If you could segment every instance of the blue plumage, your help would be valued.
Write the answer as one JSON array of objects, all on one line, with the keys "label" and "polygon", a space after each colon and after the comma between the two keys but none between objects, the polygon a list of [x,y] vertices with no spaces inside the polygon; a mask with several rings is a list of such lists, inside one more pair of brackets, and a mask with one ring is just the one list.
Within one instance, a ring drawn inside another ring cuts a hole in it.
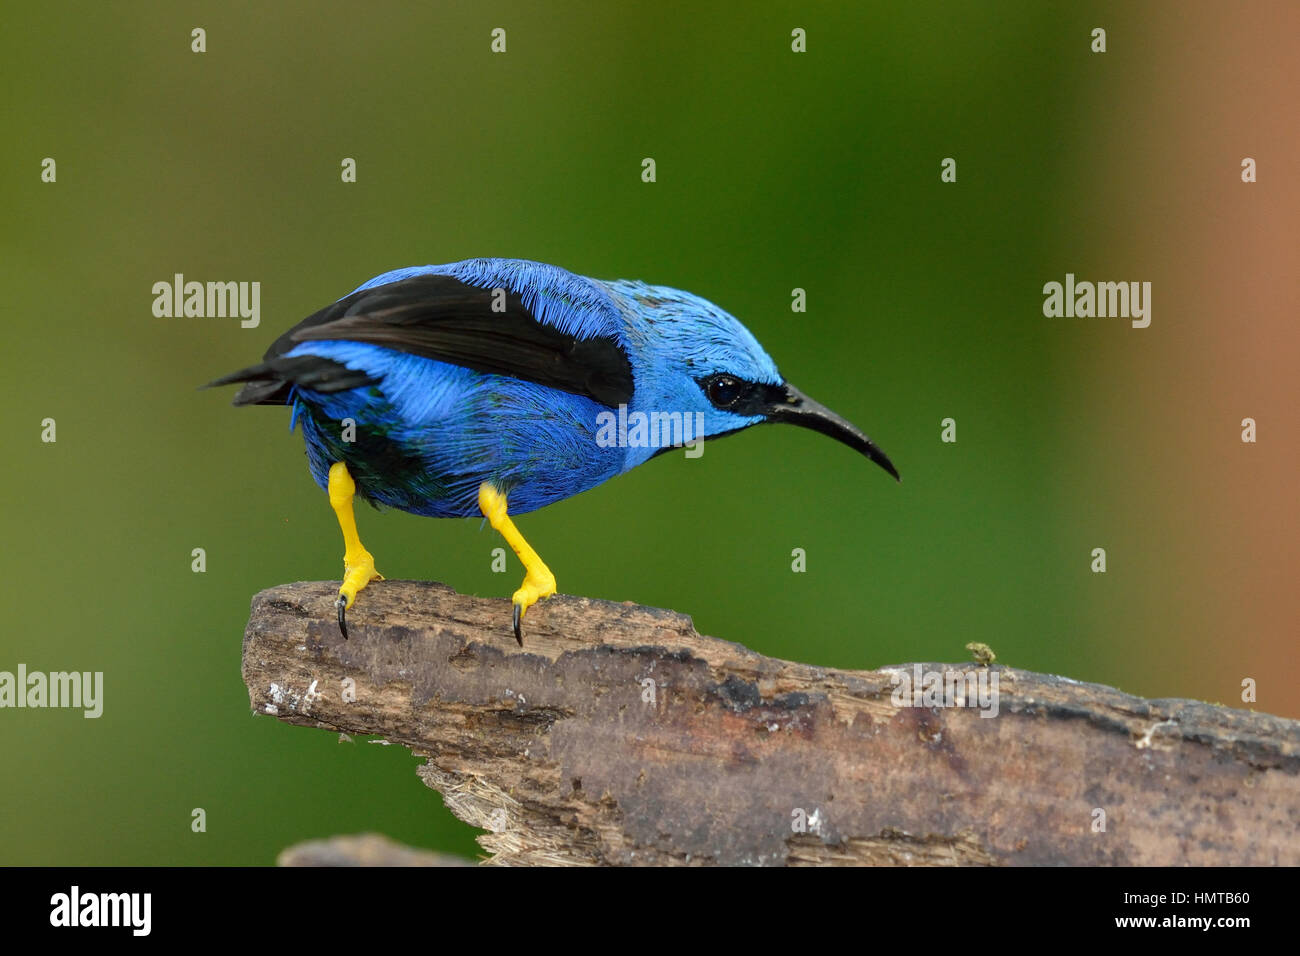
[{"label": "blue plumage", "polygon": [[[655,447],[602,448],[597,444],[598,416],[611,406],[507,376],[488,374],[375,345],[342,341],[312,341],[295,346],[287,356],[316,355],[381,378],[383,384],[331,394],[296,389],[296,417],[309,405],[318,413],[302,416],[312,476],[325,489],[331,463],[342,459],[355,475],[367,471],[356,450],[332,435],[341,420],[389,423],[391,438],[421,463],[420,472],[401,482],[358,481],[363,494],[379,503],[429,517],[477,517],[477,490],[483,480],[491,480],[508,493],[512,513],[525,513],[586,490],[647,460],[662,449]],[[386,272],[362,284],[352,294],[423,275],[450,276],[482,290],[502,288],[521,294],[523,304],[539,322],[574,338],[611,338],[626,350],[636,386],[628,412],[670,411],[706,414],[705,438],[760,422],[762,415],[738,416],[712,407],[695,381],[702,374],[731,371],[775,386],[782,381],[775,365],[748,331],[736,319],[701,298],[677,290],[626,281],[604,282],[587,279],[553,266],[523,260],[475,259],[451,264],[408,268]]]},{"label": "blue plumage", "polygon": [[[481,482],[491,480],[509,496],[512,513],[528,512],[597,485],[622,470],[624,449],[596,446],[597,415],[605,408],[591,399],[500,375],[488,374],[372,345],[324,341],[298,346],[290,355],[318,355],[375,375],[385,383],[326,395],[299,388],[294,399],[304,432],[312,476],[323,489],[327,487],[329,467],[338,460],[347,464],[365,498],[415,514],[436,517],[478,517],[477,493]],[[338,423],[348,419],[361,423],[382,423],[387,439],[412,460],[376,469],[368,459],[374,442],[342,442]],[[474,427],[475,422],[490,423],[490,427]]]}]

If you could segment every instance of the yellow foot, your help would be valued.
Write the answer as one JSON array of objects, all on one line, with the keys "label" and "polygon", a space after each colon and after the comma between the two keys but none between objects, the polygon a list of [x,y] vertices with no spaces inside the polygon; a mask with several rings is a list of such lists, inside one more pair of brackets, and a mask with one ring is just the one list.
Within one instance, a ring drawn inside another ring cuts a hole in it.
[{"label": "yellow foot", "polygon": [[500,532],[524,565],[526,574],[523,584],[513,595],[513,629],[517,641],[522,647],[521,621],[527,609],[539,601],[556,593],[556,582],[554,576],[546,565],[524,539],[508,516],[506,496],[485,481],[479,488],[479,505],[481,511],[495,530]]},{"label": "yellow foot", "polygon": [[343,638],[348,639],[345,612],[352,607],[357,594],[373,580],[383,580],[382,576],[376,571],[373,556],[362,546],[356,530],[352,504],[356,486],[342,461],[332,465],[329,474],[328,490],[331,503],[339,522],[345,542],[344,577],[336,603],[338,624]]},{"label": "yellow foot", "polygon": [[512,599],[514,607],[513,616],[514,631],[518,643],[522,647],[521,621],[527,609],[538,601],[554,595],[556,591],[556,580],[546,565],[539,560],[537,565],[529,569],[524,581],[520,588],[514,592]]},{"label": "yellow foot", "polygon": [[360,553],[350,558],[346,556],[344,561],[345,569],[343,582],[339,590],[339,597],[336,603],[340,630],[344,639],[348,639],[345,617],[345,612],[352,607],[357,594],[373,580],[383,580],[383,575],[377,572],[372,555],[363,549]]}]

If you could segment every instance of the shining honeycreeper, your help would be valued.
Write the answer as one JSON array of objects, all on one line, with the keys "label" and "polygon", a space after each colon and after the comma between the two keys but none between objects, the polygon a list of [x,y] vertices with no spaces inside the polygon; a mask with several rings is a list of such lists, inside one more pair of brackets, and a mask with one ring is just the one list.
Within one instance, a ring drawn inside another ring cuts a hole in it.
[{"label": "shining honeycreeper", "polygon": [[527,574],[513,597],[514,635],[522,646],[521,619],[531,605],[555,593],[555,578],[508,517],[578,494],[675,446],[730,434],[763,422],[782,422],[818,430],[858,451],[898,478],[891,461],[862,431],[785,382],[771,358],[738,319],[691,293],[629,280],[592,280],[553,266],[524,260],[475,259],[444,265],[404,268],[377,276],[279,336],[256,365],[220,378],[210,385],[244,383],[233,404],[291,405],[293,425],[301,422],[312,477],[327,492],[343,533],[345,571],[337,602],[339,631],[347,638],[346,612],[370,581],[382,578],[356,532],[353,496],[420,515],[439,517],[484,516],[515,551]]}]

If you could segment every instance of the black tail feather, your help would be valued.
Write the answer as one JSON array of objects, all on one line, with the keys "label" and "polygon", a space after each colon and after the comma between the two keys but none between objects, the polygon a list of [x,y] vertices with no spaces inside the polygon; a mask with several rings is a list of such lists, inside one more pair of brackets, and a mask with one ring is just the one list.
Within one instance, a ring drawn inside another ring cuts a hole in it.
[{"label": "black tail feather", "polygon": [[246,382],[232,401],[235,406],[254,405],[287,405],[294,386],[322,393],[332,393],[377,383],[378,379],[361,370],[352,369],[334,360],[311,355],[289,357],[281,356],[218,378],[201,387],[206,388]]}]

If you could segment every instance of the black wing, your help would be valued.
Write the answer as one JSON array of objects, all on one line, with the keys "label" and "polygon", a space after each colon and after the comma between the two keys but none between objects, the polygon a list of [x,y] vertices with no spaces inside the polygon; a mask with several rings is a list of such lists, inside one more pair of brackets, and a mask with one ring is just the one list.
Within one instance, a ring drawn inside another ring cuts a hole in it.
[{"label": "black wing", "polygon": [[236,397],[235,404],[284,404],[294,383],[326,393],[375,383],[375,379],[332,360],[310,356],[285,357],[301,341],[342,340],[371,344],[488,373],[505,375],[584,396],[611,407],[630,402],[634,385],[630,362],[620,343],[608,338],[578,339],[538,320],[525,306],[519,294],[506,292],[503,312],[492,310],[499,297],[493,290],[471,286],[451,276],[421,275],[353,293],[303,320],[272,343],[261,364],[224,377],[210,384],[247,383]]}]

